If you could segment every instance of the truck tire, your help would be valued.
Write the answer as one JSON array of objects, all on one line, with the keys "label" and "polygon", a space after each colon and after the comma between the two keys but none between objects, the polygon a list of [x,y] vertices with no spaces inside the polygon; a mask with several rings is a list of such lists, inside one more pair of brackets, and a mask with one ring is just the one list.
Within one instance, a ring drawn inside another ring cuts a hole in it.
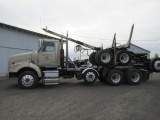
[{"label": "truck tire", "polygon": [[126,73],[127,73],[126,76],[126,80],[128,84],[132,85],[136,85],[140,84],[143,78],[141,77],[143,77],[141,71],[137,69],[128,69]]},{"label": "truck tire", "polygon": [[113,61],[113,55],[111,51],[109,50],[100,50],[100,51],[96,53],[95,59],[98,64],[105,67],[111,65],[111,64]]},{"label": "truck tire", "polygon": [[95,58],[96,52],[92,52],[89,57],[89,59],[90,63],[94,65],[98,65],[96,61],[95,62]]},{"label": "truck tire", "polygon": [[38,78],[36,74],[34,72],[30,71],[25,71],[21,73],[18,78],[18,84],[19,84],[21,88],[27,89],[34,88],[37,86],[38,82]]},{"label": "truck tire", "polygon": [[160,58],[153,58],[150,62],[150,68],[152,71],[153,72],[160,72]]},{"label": "truck tire", "polygon": [[111,85],[113,86],[117,86],[121,84],[123,79],[123,75],[121,71],[117,69],[113,69],[111,70],[110,70],[106,78],[106,82],[107,82]]},{"label": "truck tire", "polygon": [[102,82],[105,82],[105,79],[103,75],[103,70],[105,69],[101,69],[98,71],[99,75],[98,79]]},{"label": "truck tire", "polygon": [[88,70],[86,70],[83,74],[83,78],[86,83],[91,84],[95,82],[96,82],[96,80],[98,76],[96,72],[94,70],[90,69]]},{"label": "truck tire", "polygon": [[125,50],[120,50],[119,52],[118,50],[117,57],[117,61],[119,65],[123,65],[124,66],[128,65],[131,61],[131,56],[130,52],[129,52]]}]

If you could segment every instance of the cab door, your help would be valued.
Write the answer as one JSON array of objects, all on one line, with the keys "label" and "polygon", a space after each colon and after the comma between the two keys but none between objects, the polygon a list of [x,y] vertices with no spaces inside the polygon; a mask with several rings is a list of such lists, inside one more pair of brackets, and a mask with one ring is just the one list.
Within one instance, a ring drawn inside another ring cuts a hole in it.
[{"label": "cab door", "polygon": [[38,65],[41,67],[54,67],[58,66],[56,55],[56,46],[54,42],[44,42],[40,50],[39,49],[38,58],[37,62],[38,60]]}]

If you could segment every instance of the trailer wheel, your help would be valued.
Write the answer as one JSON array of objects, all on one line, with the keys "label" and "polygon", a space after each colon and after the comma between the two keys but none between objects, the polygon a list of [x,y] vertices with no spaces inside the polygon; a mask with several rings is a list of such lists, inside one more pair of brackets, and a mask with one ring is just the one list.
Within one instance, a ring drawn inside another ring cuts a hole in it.
[{"label": "trailer wheel", "polygon": [[38,82],[38,78],[36,74],[34,72],[30,71],[25,71],[21,73],[18,78],[18,83],[20,86],[21,87],[27,89],[31,88],[35,88],[37,86]]},{"label": "trailer wheel", "polygon": [[83,78],[86,83],[91,84],[95,82],[96,82],[96,80],[98,76],[96,72],[94,70],[90,69],[88,70],[86,70],[83,74]]},{"label": "trailer wheel", "polygon": [[154,72],[160,72],[160,58],[155,58],[151,60],[150,63],[150,69]]},{"label": "trailer wheel", "polygon": [[100,51],[96,53],[95,59],[98,64],[102,66],[107,66],[111,65],[111,64],[113,61],[113,55],[111,51],[109,50],[100,50]]},{"label": "trailer wheel", "polygon": [[142,77],[142,75],[141,71],[137,69],[127,69],[129,70],[125,73],[127,73],[126,76],[126,82],[127,80],[128,84],[133,85],[137,85],[141,83],[143,75]]},{"label": "trailer wheel", "polygon": [[113,69],[111,70],[110,70],[107,76],[108,76],[106,79],[106,83],[107,81],[110,85],[114,86],[117,86],[121,84],[123,79],[123,75],[121,71],[117,69]]},{"label": "trailer wheel", "polygon": [[118,51],[117,56],[117,61],[119,64],[120,65],[124,65],[124,66],[129,64],[131,61],[131,55],[128,51],[122,50],[120,51]]},{"label": "trailer wheel", "polygon": [[89,60],[91,64],[96,65],[97,65],[97,63],[95,59],[95,56],[97,52],[92,52],[89,57]]}]

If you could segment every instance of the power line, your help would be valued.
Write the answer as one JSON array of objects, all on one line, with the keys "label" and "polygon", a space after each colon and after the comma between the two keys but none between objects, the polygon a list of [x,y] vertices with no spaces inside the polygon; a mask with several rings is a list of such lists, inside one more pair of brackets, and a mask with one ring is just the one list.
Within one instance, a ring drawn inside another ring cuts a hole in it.
[{"label": "power line", "polygon": [[[111,41],[114,39],[108,38],[104,38],[92,37],[88,36],[80,35],[69,33],[69,35],[78,36],[80,37],[92,39],[106,41]],[[134,41],[134,39],[131,41],[136,42],[140,42],[144,41],[148,42],[155,41],[160,41],[160,39],[147,39],[149,40],[145,39],[135,39]],[[120,39],[117,39],[117,41],[128,41],[124,39],[122,39],[124,40]],[[60,33],[62,33],[61,31]]]},{"label": "power line", "polygon": [[103,40],[112,40],[110,39],[98,38],[85,36],[80,35],[70,34],[71,35],[77,36],[81,37],[94,39]]},{"label": "power line", "polygon": [[[87,38],[100,40],[109,41],[113,40],[114,39],[110,39],[106,38],[108,39],[103,38],[99,38],[93,37],[84,36],[80,35],[70,34],[71,35],[82,37]],[[153,40],[149,39],[148,40],[146,39],[138,39],[133,41],[135,42],[148,41],[160,41],[160,39],[155,40],[151,39]],[[117,39],[119,41],[127,41],[125,40],[119,39],[121,40]]]}]

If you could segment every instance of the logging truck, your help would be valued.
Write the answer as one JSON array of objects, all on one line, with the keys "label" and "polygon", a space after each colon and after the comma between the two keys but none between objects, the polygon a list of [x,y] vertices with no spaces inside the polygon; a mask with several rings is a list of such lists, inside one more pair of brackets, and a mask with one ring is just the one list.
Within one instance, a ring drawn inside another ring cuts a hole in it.
[{"label": "logging truck", "polygon": [[[101,47],[96,47],[68,37],[68,34],[65,36],[47,29],[43,29],[44,31],[61,38],[54,40],[56,39],[43,39],[39,40],[39,49],[34,52],[15,55],[10,57],[8,64],[9,77],[17,77],[19,86],[26,89],[33,88],[37,86],[40,81],[45,85],[59,84],[59,77],[66,78],[71,78],[75,77],[78,80],[84,80],[87,84],[91,84],[95,83],[98,78],[101,82],[105,82],[113,86],[118,86],[124,81],[131,85],[136,85],[140,84],[142,80],[148,80],[151,73],[156,72],[160,72],[160,58],[148,59],[146,54],[142,53],[142,54],[132,52],[127,49],[130,48],[132,35],[134,27],[134,24],[131,28],[131,30],[127,44],[119,45],[118,47],[116,40],[116,34],[114,34],[113,41],[111,47],[104,49]],[[77,66],[74,61],[71,60],[68,55],[68,41],[71,41],[77,44],[88,48],[94,50],[89,56],[88,60],[93,65],[81,65]],[[65,51],[63,46],[65,41],[66,48]]]}]

